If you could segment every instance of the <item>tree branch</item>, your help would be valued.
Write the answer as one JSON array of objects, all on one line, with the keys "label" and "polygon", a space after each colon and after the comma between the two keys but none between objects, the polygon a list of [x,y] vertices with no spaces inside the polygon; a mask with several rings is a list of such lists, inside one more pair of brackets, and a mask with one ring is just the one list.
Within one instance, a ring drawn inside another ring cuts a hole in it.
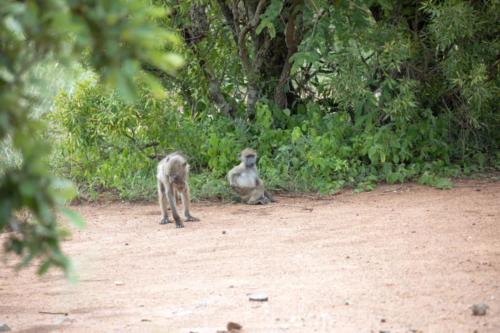
[{"label": "tree branch", "polygon": [[235,22],[235,19],[233,14],[230,8],[225,2],[224,0],[217,0],[217,2],[219,6],[228,25],[230,26],[232,35],[234,40],[237,45],[238,41],[238,33],[236,28],[237,22]]},{"label": "tree branch", "polygon": [[[260,0],[258,4],[255,12],[252,18],[247,23],[243,29],[239,34],[238,39],[238,43],[239,55],[241,59],[244,68],[248,76],[253,76],[254,72],[251,65],[250,58],[248,54],[248,51],[246,47],[245,38],[247,34],[250,30],[258,25],[259,21],[259,17],[267,1],[268,0]],[[250,80],[254,79],[249,77]]]},{"label": "tree branch", "polygon": [[287,46],[288,51],[287,54],[278,83],[275,89],[275,93],[274,100],[277,105],[282,108],[287,107],[287,101],[285,91],[285,86],[289,83],[290,79],[291,65],[290,60],[291,56],[297,52],[299,42],[296,35],[296,19],[299,12],[298,7],[302,2],[302,0],[294,0],[291,7],[290,12],[289,19],[287,23],[285,34],[285,39]]}]

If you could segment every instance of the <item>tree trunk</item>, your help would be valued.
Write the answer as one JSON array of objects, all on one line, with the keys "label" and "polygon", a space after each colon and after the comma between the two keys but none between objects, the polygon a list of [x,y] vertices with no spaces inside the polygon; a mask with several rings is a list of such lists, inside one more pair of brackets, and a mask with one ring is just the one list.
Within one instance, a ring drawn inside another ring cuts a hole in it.
[{"label": "tree trunk", "polygon": [[299,13],[298,6],[303,2],[300,0],[294,0],[291,7],[285,32],[285,38],[287,50],[287,53],[283,63],[281,72],[278,83],[276,86],[274,93],[274,101],[279,108],[286,108],[288,105],[288,101],[286,92],[289,88],[291,69],[290,58],[298,51],[298,43],[300,42],[299,35],[296,31],[296,20]]},{"label": "tree trunk", "polygon": [[247,88],[248,89],[247,102],[247,116],[249,119],[253,119],[255,117],[256,105],[260,97],[259,94],[259,89],[257,85],[255,84],[249,84]]},{"label": "tree trunk", "polygon": [[[219,6],[228,25],[231,29],[234,39],[237,43],[238,52],[247,82],[247,115],[250,119],[254,116],[256,104],[259,98],[266,96],[272,100],[280,107],[284,108],[288,106],[287,90],[290,80],[291,65],[289,61],[291,56],[296,53],[300,39],[296,29],[297,23],[297,17],[301,15],[302,0],[285,0],[279,17],[284,19],[287,23],[285,29],[279,29],[279,20],[275,23],[276,34],[272,40],[266,28],[257,36],[256,29],[260,21],[260,15],[265,12],[269,4],[267,0],[252,0],[236,1],[230,4],[222,0],[217,0]],[[242,3],[242,8],[238,5]]]}]

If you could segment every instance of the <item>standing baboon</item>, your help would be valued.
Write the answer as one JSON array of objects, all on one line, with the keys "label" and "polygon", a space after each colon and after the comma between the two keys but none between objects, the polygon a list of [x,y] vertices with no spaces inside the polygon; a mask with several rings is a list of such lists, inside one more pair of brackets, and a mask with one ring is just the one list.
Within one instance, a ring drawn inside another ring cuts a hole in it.
[{"label": "standing baboon", "polygon": [[239,165],[230,170],[227,176],[231,188],[240,196],[241,200],[249,204],[266,204],[275,200],[272,197],[265,189],[263,181],[259,177],[256,166],[257,154],[255,150],[247,148],[240,152],[239,158],[241,162]]},{"label": "standing baboon", "polygon": [[178,197],[178,193],[180,192],[182,201],[184,208],[185,221],[199,221],[199,219],[190,215],[190,202],[188,180],[189,166],[185,158],[177,152],[168,155],[159,162],[157,170],[157,178],[159,202],[162,212],[162,218],[159,224],[165,224],[170,222],[168,216],[167,209],[167,205],[170,205],[177,229],[184,227],[184,226],[178,214],[176,206],[176,198]]}]

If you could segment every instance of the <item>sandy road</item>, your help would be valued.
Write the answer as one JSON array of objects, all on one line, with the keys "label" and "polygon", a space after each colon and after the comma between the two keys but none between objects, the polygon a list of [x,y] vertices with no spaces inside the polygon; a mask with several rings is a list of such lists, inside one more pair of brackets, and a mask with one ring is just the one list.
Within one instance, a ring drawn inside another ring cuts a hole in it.
[{"label": "sandy road", "polygon": [[[411,184],[383,186],[370,193],[337,195],[327,200],[312,200],[305,198],[280,198],[277,204],[254,207],[235,204],[195,204],[192,212],[203,221],[189,224],[183,229],[159,225],[159,208],[154,204],[83,205],[74,207],[87,219],[87,228],[75,232],[64,245],[66,251],[73,259],[79,274],[79,282],[72,286],[55,270],[39,280],[30,268],[17,274],[12,271],[13,259],[0,266],[0,319],[17,332],[183,332],[214,333],[230,320],[242,324],[245,332],[472,332],[500,332],[500,183],[462,181],[453,190],[443,191]],[[478,302],[488,303],[490,309],[485,317],[472,316],[469,307]],[[265,291],[270,301],[262,303],[250,302],[247,293]]]}]

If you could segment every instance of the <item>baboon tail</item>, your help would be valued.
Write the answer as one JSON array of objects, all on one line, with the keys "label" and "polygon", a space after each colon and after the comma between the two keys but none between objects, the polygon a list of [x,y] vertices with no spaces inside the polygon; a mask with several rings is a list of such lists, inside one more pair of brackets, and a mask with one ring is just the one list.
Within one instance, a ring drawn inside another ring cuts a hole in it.
[{"label": "baboon tail", "polygon": [[268,198],[270,202],[277,202],[276,198],[275,200],[274,198],[268,191],[264,191],[264,196]]}]

